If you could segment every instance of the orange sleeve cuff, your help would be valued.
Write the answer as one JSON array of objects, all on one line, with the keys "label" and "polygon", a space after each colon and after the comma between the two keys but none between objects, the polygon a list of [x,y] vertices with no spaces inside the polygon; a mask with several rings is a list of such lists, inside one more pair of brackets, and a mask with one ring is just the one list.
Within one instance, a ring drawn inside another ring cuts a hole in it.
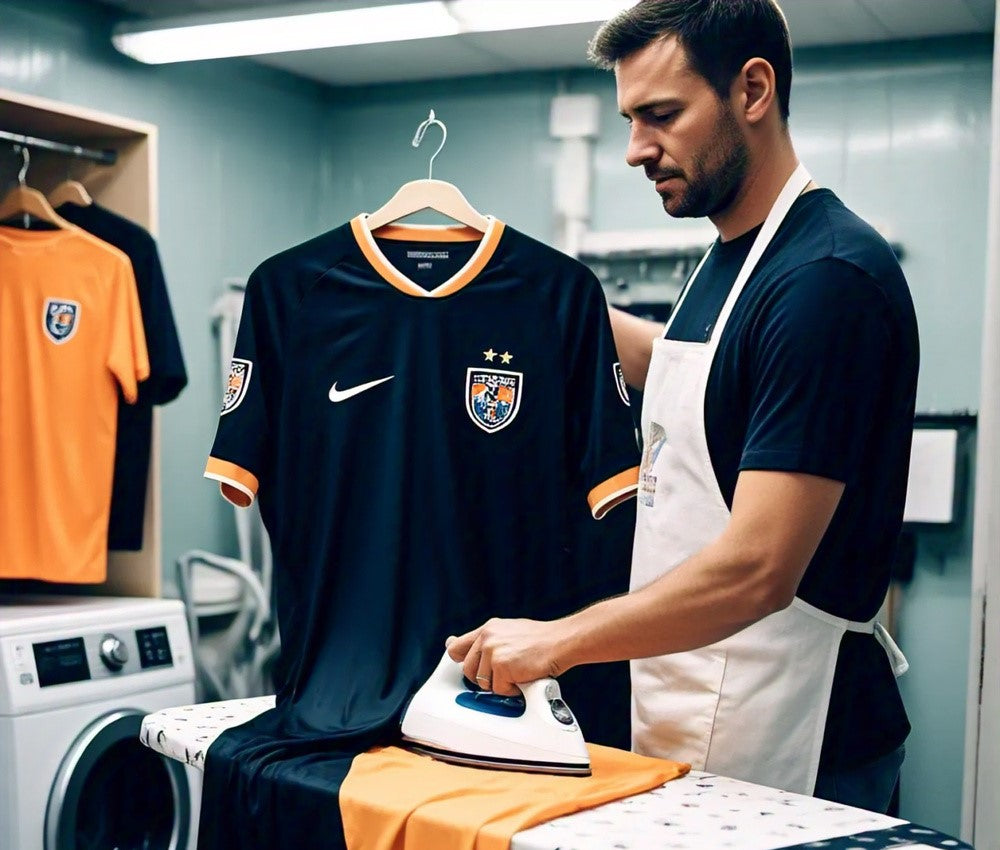
[{"label": "orange sleeve cuff", "polygon": [[638,489],[639,467],[637,466],[620,473],[595,486],[588,495],[588,503],[595,519],[600,520],[614,507],[635,495]]},{"label": "orange sleeve cuff", "polygon": [[230,462],[211,457],[209,457],[203,477],[218,481],[220,485],[220,490],[223,497],[236,506],[245,508],[250,506],[254,501],[258,487],[258,479],[253,474],[239,466]]}]

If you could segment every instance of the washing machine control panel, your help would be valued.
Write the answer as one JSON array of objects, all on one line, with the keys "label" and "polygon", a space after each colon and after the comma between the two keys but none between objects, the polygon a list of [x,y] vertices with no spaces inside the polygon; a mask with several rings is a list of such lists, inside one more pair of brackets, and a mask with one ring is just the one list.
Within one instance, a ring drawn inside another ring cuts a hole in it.
[{"label": "washing machine control panel", "polygon": [[37,676],[37,686],[42,688],[114,676],[128,675],[154,668],[169,667],[174,665],[166,625],[139,629],[98,630],[57,639],[30,643],[30,649],[34,659]]},{"label": "washing machine control panel", "polygon": [[111,699],[132,700],[134,696],[194,682],[194,668],[187,618],[180,600],[118,597],[54,596],[6,599],[0,595],[0,719],[11,716]]}]

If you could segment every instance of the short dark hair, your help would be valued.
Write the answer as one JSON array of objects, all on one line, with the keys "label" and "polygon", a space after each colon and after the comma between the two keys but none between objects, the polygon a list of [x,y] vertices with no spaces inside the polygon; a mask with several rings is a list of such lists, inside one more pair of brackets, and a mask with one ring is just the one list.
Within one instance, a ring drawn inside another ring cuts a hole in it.
[{"label": "short dark hair", "polygon": [[728,97],[732,81],[749,59],[759,57],[769,62],[774,69],[781,117],[786,122],[788,118],[792,70],[792,54],[789,34],[784,15],[774,0],[642,0],[602,25],[590,43],[588,53],[590,60],[604,69],[613,69],[619,60],[663,37],[676,36],[686,52],[693,69],[707,81],[722,99]]}]

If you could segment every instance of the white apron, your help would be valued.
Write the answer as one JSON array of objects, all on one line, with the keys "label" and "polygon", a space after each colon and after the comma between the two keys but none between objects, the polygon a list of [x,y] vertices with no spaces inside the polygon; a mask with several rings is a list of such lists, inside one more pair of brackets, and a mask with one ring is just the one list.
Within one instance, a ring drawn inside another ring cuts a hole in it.
[{"label": "white apron", "polygon": [[[906,661],[883,628],[874,622],[856,623],[832,616],[796,598],[789,608],[769,616],[725,640],[699,650],[631,661],[634,751],[684,761],[699,769],[807,795],[814,789],[839,646],[846,631],[874,633],[886,649],[897,675],[905,671]],[[643,456],[630,588],[642,588],[714,541],[724,530],[730,517],[711,463],[704,421],[705,394],[713,359],[734,305],[758,262],[796,198],[811,180],[801,164],[789,179],[770,212],[736,280],[707,344],[659,339],[654,344],[642,407]]]}]

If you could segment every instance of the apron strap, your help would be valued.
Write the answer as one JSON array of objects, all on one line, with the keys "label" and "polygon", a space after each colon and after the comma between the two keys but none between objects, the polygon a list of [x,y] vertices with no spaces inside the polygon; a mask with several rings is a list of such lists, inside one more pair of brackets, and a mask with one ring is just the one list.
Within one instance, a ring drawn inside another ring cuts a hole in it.
[{"label": "apron strap", "polygon": [[897,678],[903,675],[909,669],[909,665],[908,661],[892,637],[881,623],[875,623],[875,637],[885,650],[890,662],[894,674]]},{"label": "apron strap", "polygon": [[822,610],[796,597],[792,604],[810,615],[833,625],[842,627],[846,631],[865,634],[872,634],[885,651],[895,677],[903,675],[909,668],[908,661],[892,637],[877,619],[873,618],[865,622],[852,621],[837,617]]},{"label": "apron strap", "polygon": [[[744,288],[796,200],[810,183],[812,179],[805,166],[800,163],[790,176],[776,199],[757,236],[716,321],[715,329],[724,328]],[[717,347],[722,332],[712,331],[712,344]]]},{"label": "apron strap", "polygon": [[[722,307],[711,335],[710,345],[717,346],[718,340],[731,312],[743,289],[795,201],[808,185],[812,179],[805,166],[799,163],[784,185],[767,216],[740,270],[727,298]],[[678,301],[672,309],[662,336],[665,338],[685,299],[693,287],[694,282],[711,253],[716,242],[712,243],[701,259],[694,272],[689,278]]]},{"label": "apron strap", "polygon": [[714,241],[707,249],[683,287],[678,300],[672,308],[663,332],[660,336],[665,339],[674,320],[678,314],[699,273],[711,254],[715,245]]}]

